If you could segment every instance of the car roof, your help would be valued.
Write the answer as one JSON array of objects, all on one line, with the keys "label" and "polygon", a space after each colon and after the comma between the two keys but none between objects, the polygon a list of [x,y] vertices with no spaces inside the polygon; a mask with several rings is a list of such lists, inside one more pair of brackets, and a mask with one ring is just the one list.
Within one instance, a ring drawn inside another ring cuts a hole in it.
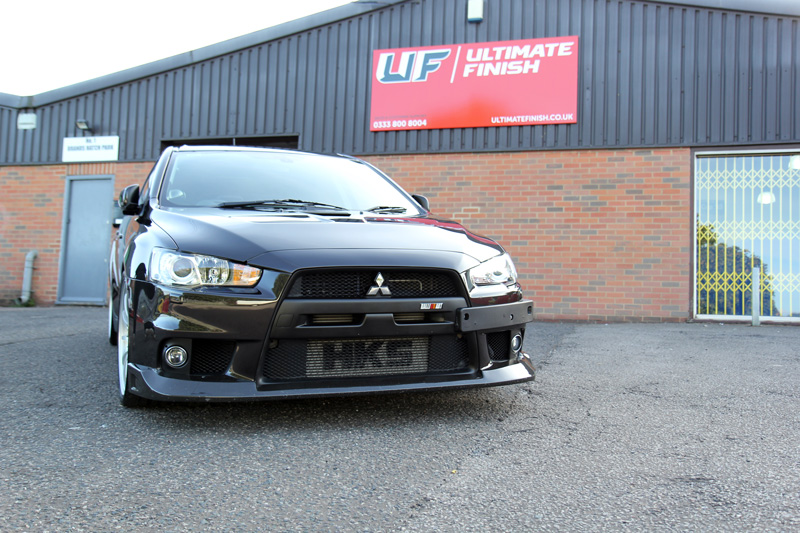
[{"label": "car roof", "polygon": [[287,154],[287,153],[294,154],[311,156],[326,157],[343,158],[360,161],[357,157],[339,153],[333,154],[324,154],[287,148],[265,147],[242,146],[224,145],[183,145],[171,148],[177,152],[204,152],[208,151],[221,152],[229,151],[250,152],[266,153]]}]

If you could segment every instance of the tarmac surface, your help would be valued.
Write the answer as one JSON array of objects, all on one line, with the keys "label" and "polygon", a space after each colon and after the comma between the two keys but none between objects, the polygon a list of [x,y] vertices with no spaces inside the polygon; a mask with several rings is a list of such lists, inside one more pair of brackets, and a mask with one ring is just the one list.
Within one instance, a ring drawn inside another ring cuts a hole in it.
[{"label": "tarmac surface", "polygon": [[58,307],[0,310],[0,531],[257,531],[687,531],[800,531],[800,327],[706,324],[531,324],[524,344],[539,368],[536,382],[490,389],[317,400],[224,404],[160,404],[142,409],[125,409],[117,403],[115,350],[106,341],[105,309]]}]

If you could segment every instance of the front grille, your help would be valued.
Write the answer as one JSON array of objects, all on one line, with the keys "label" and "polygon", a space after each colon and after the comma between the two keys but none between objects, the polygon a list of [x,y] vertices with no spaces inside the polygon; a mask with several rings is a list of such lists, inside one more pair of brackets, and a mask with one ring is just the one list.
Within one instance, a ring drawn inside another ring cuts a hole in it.
[{"label": "front grille", "polygon": [[493,362],[503,362],[509,360],[510,340],[510,333],[506,331],[499,332],[487,333],[486,338],[490,359]]},{"label": "front grille", "polygon": [[448,297],[461,296],[456,283],[458,279],[453,273],[442,271],[395,271],[388,269],[360,271],[320,271],[303,273],[296,278],[286,297],[298,299],[358,299],[366,297],[370,287],[378,285],[375,280],[379,273],[384,277],[383,287],[389,288],[392,298],[437,297]]},{"label": "front grille", "polygon": [[235,342],[229,341],[195,340],[192,344],[192,348],[190,370],[190,374],[224,374],[229,368],[235,348]]},{"label": "front grille", "polygon": [[451,372],[463,370],[469,366],[469,356],[466,341],[455,336],[441,335],[429,337],[382,337],[351,339],[301,340],[280,340],[277,347],[269,349],[266,354],[263,371],[264,377],[272,381],[350,378]]}]

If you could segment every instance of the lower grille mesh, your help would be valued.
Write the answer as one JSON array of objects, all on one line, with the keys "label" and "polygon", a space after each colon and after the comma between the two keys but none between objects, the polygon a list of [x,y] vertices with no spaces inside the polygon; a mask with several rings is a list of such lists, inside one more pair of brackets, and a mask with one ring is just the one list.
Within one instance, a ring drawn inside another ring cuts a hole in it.
[{"label": "lower grille mesh", "polygon": [[276,348],[269,349],[266,355],[263,371],[265,379],[274,381],[311,379],[333,379],[380,376],[452,372],[466,369],[469,365],[467,342],[454,336],[434,336],[430,337],[383,337],[352,339],[306,340],[281,340]]},{"label": "lower grille mesh", "polygon": [[224,374],[229,368],[235,348],[235,342],[227,341],[195,340],[192,347],[190,370],[190,374]]},{"label": "lower grille mesh", "polygon": [[501,362],[509,360],[510,340],[510,335],[508,331],[503,331],[486,334],[486,338],[489,351],[490,360],[494,362]]}]

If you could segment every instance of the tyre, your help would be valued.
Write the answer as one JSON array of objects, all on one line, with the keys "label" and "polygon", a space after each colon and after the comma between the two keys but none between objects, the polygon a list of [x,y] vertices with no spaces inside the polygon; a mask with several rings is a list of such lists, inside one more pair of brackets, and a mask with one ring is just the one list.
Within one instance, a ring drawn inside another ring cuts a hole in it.
[{"label": "tyre", "polygon": [[118,363],[119,397],[121,404],[126,407],[135,407],[144,405],[146,400],[132,393],[130,389],[128,370],[128,362],[130,319],[129,298],[129,294],[127,290],[123,290],[118,298],[119,304],[117,341]]},{"label": "tyre", "polygon": [[118,334],[117,325],[118,321],[114,315],[115,305],[114,290],[112,286],[108,307],[108,340],[111,345],[114,346],[118,345]]}]

